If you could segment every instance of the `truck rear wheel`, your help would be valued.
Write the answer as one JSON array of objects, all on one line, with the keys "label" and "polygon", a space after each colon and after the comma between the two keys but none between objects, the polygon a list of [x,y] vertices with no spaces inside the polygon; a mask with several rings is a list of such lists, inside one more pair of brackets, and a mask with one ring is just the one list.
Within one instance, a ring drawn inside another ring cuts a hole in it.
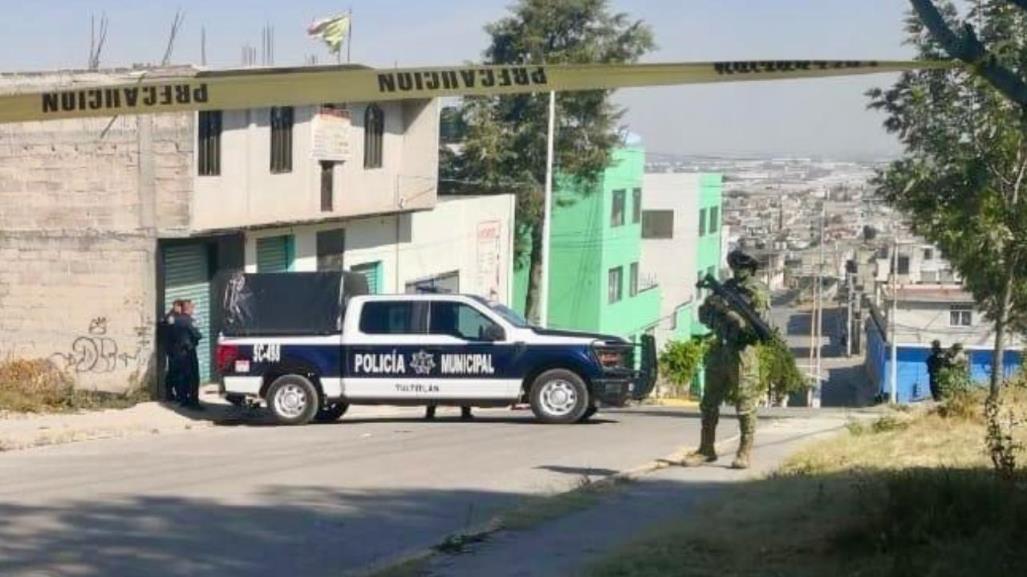
[{"label": "truck rear wheel", "polygon": [[562,424],[574,423],[580,420],[591,405],[588,388],[580,376],[571,371],[563,369],[555,369],[544,372],[536,378],[531,387],[529,396],[532,409],[537,419],[545,423]]},{"label": "truck rear wheel", "polygon": [[267,395],[267,403],[278,423],[284,425],[301,425],[309,423],[317,414],[320,404],[319,396],[316,388],[307,378],[297,375],[287,375],[276,378],[269,388]]}]

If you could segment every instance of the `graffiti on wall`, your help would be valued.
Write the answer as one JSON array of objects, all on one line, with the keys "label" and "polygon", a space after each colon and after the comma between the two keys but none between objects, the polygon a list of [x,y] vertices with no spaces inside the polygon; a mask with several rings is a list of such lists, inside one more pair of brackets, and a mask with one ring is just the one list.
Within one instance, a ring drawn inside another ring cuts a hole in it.
[{"label": "graffiti on wall", "polygon": [[152,341],[151,328],[142,322],[131,330],[136,336],[127,348],[122,345],[116,339],[109,335],[109,323],[107,317],[96,317],[89,322],[86,332],[74,338],[69,350],[54,352],[49,359],[61,369],[69,372],[102,374],[115,372],[121,369],[143,370],[147,361],[147,353]]}]

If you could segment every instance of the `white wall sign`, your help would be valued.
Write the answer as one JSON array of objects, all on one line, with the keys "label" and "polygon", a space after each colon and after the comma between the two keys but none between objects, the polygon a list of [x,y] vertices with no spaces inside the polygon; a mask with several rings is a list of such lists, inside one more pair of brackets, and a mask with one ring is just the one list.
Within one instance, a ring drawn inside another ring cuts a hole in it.
[{"label": "white wall sign", "polygon": [[478,288],[480,295],[488,299],[497,300],[501,299],[500,286],[500,275],[502,224],[499,220],[479,222],[477,229],[477,250]]},{"label": "white wall sign", "polygon": [[349,137],[351,123],[348,109],[335,106],[322,106],[312,119],[312,155],[315,160],[338,161],[348,160],[350,154]]}]

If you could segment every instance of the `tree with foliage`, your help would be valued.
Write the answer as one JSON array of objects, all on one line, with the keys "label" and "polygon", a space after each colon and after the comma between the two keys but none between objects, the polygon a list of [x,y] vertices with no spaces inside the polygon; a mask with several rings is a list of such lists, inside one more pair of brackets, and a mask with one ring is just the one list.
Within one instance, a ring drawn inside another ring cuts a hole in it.
[{"label": "tree with foliage", "polygon": [[[477,191],[514,192],[517,196],[518,260],[530,266],[526,313],[529,318],[538,319],[538,291],[541,278],[542,216],[546,173],[548,106],[548,94],[526,94],[522,95],[465,98],[459,112],[465,135],[458,153],[450,151],[442,156],[441,183],[443,190],[468,189]],[[519,0],[511,9],[510,15],[485,27],[492,40],[484,55],[484,64],[565,63],[633,63],[654,46],[651,30],[642,21],[633,21],[625,14],[611,12],[608,0]],[[610,103],[611,90],[560,93],[557,98],[557,132],[555,144],[555,165],[562,176],[588,184],[594,184],[611,161],[612,150],[623,141],[618,125],[624,111]],[[524,239],[530,239],[530,250],[526,253]]]},{"label": "tree with foliage", "polygon": [[959,273],[995,329],[993,361],[989,399],[996,399],[1002,380],[1007,333],[1024,328],[1027,317],[1027,148],[1027,5],[1024,0],[982,0],[963,17],[950,1],[911,0],[915,11],[906,24],[910,43],[916,47],[920,60],[937,60],[952,56],[968,65],[945,70],[925,70],[904,73],[891,89],[870,91],[871,107],[886,112],[885,128],[899,136],[906,153],[877,177],[878,190],[887,201],[910,216],[914,232],[937,244]]}]

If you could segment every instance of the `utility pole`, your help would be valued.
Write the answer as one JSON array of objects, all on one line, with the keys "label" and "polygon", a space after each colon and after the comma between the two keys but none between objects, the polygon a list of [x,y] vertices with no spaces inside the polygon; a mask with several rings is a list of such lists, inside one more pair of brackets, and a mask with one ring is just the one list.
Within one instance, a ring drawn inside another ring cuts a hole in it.
[{"label": "utility pole", "polygon": [[542,328],[548,328],[549,286],[550,244],[550,236],[553,184],[554,146],[556,106],[556,91],[550,91],[549,100],[546,179],[542,228],[541,280],[539,290],[540,300],[539,323]]},{"label": "utility pole", "polygon": [[846,337],[846,357],[852,357],[852,338],[855,331],[853,326],[854,274],[846,270],[847,284],[847,296]]},{"label": "utility pole", "polygon": [[816,327],[816,387],[811,406],[820,408],[821,388],[823,383],[822,366],[823,326],[823,277],[825,262],[825,235],[826,205],[822,205],[820,229],[819,263],[817,273]]},{"label": "utility pole", "polygon": [[890,351],[889,400],[891,404],[895,404],[897,400],[897,306],[898,295],[897,293],[898,255],[898,240],[897,235],[893,238],[891,281],[891,294],[892,300],[889,314],[890,336]]}]

